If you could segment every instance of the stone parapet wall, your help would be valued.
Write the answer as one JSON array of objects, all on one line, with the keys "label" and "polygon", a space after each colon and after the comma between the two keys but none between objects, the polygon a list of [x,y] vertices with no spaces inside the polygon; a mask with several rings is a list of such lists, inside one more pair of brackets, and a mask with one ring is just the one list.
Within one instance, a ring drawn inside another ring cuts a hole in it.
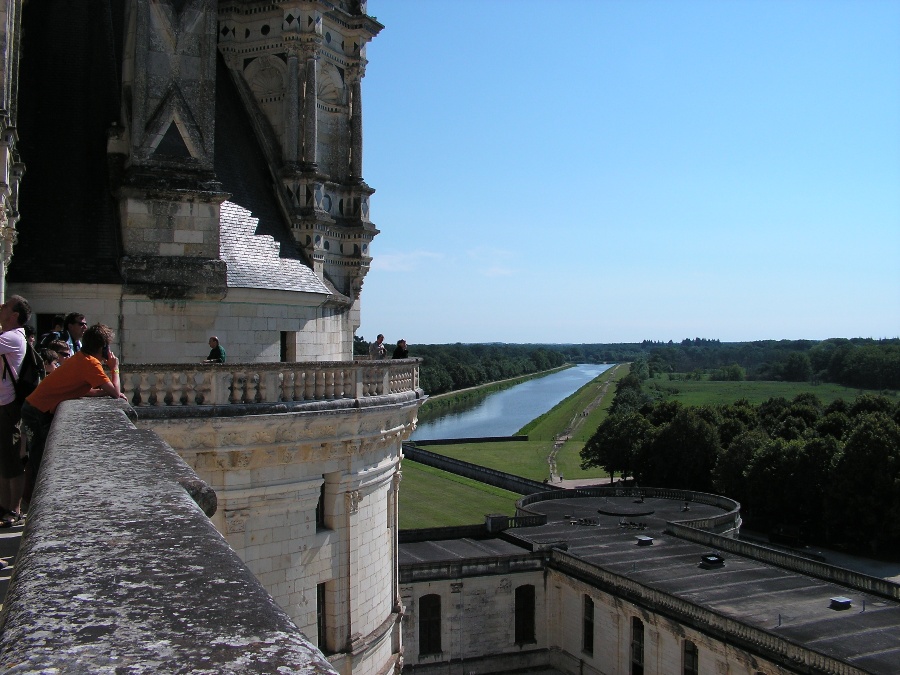
[{"label": "stone parapet wall", "polygon": [[407,443],[404,447],[405,456],[411,460],[447,471],[497,487],[521,494],[531,494],[541,492],[548,488],[545,484],[518,476],[441,455],[416,447],[414,443]]},{"label": "stone parapet wall", "polygon": [[216,499],[205,484],[156,433],[136,428],[129,419],[130,410],[123,402],[106,399],[84,399],[61,404],[55,417],[13,575],[0,618],[0,670],[24,672],[113,672],[147,673],[196,671],[211,672],[296,672],[334,674],[332,667],[281,609],[218,532],[190,493],[194,494],[208,514],[214,512]]}]

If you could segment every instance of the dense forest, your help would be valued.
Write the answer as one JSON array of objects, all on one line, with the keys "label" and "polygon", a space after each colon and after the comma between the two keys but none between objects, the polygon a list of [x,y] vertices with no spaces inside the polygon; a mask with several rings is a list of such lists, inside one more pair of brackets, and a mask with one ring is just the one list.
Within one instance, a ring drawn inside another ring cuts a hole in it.
[{"label": "dense forest", "polygon": [[640,377],[633,372],[619,382],[610,413],[582,450],[583,467],[598,467],[632,476],[639,484],[697,490],[727,495],[741,502],[745,526],[793,541],[814,541],[840,548],[852,548],[875,554],[900,553],[900,406],[887,397],[865,393],[851,402],[839,400],[826,406],[813,394],[804,393],[791,400],[776,397],[756,406],[743,401],[721,406],[685,406],[677,402],[654,401],[641,391]]},{"label": "dense forest", "polygon": [[[421,372],[422,387],[430,394],[437,394],[555,367],[564,363],[591,363],[636,362],[645,365],[648,375],[667,374],[673,378],[686,376],[725,380],[757,380],[829,382],[852,387],[879,390],[900,390],[900,339],[837,338],[820,341],[800,340],[775,340],[727,343],[712,339],[683,339],[680,343],[646,341],[639,343],[607,344],[486,344],[410,345],[410,356],[424,357]],[[354,351],[366,355],[368,342],[357,336]]]}]

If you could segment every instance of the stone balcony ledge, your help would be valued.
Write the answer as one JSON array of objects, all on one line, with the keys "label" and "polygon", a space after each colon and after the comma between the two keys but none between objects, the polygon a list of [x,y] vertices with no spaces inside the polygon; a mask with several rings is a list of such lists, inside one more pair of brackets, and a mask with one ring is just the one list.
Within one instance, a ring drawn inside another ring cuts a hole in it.
[{"label": "stone balcony ledge", "polygon": [[57,411],[0,620],[0,671],[22,673],[55,672],[113,673],[206,672],[212,673],[303,672],[312,675],[335,675],[335,671],[275,602],[206,517],[215,510],[215,495],[167,444],[151,431],[136,429],[129,419],[130,410],[124,402],[95,398],[64,402]]},{"label": "stone balcony ledge", "polygon": [[403,403],[423,398],[425,394],[419,387],[419,366],[421,358],[395,360],[232,364],[164,364],[122,365],[121,370],[122,390],[141,419],[185,417],[229,417],[238,415],[267,413],[340,410]]}]

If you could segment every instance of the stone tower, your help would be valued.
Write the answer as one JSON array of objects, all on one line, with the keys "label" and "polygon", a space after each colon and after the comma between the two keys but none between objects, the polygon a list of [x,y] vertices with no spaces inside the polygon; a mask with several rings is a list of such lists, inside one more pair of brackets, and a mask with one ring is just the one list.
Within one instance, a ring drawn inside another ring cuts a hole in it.
[{"label": "stone tower", "polygon": [[[378,231],[369,219],[370,187],[362,180],[362,88],[366,45],[382,28],[358,1],[290,0],[274,3],[245,0],[103,0],[72,16],[62,0],[48,0],[40,9],[26,4],[22,104],[27,119],[24,150],[32,188],[23,192],[22,222],[8,281],[31,300],[42,323],[56,313],[78,311],[117,328],[120,354],[130,363],[193,362],[205,357],[207,337],[217,335],[235,360],[258,362],[351,359],[354,333],[359,324],[360,290],[371,261],[370,243]],[[72,124],[59,125],[61,108]],[[51,251],[43,244],[50,239],[60,245]]]}]

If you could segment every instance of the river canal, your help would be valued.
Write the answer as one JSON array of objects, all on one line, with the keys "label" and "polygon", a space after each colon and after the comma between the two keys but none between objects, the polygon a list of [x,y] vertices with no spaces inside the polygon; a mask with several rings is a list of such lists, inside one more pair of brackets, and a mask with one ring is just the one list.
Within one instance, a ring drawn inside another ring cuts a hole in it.
[{"label": "river canal", "polygon": [[439,418],[420,424],[412,435],[412,440],[425,440],[513,435],[526,424],[549,410],[583,386],[613,366],[613,364],[578,364],[578,365],[550,375],[530,380],[505,390],[493,393],[470,409],[463,411],[455,411]]}]

